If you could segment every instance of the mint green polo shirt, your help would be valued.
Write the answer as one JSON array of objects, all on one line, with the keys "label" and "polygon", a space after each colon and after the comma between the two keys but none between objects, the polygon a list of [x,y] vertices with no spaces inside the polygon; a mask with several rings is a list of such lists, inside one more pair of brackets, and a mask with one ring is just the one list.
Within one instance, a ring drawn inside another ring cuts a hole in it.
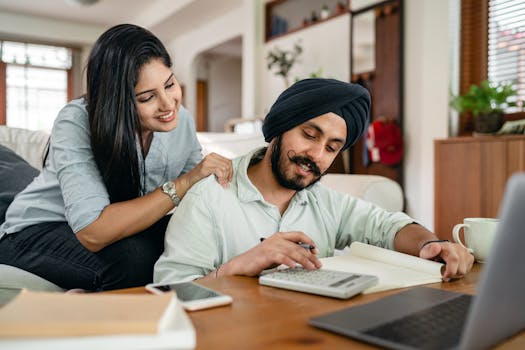
[{"label": "mint green polo shirt", "polygon": [[340,193],[326,187],[319,182],[296,193],[282,216],[276,206],[265,201],[262,195],[250,181],[247,175],[247,169],[255,150],[233,161],[234,175],[230,186],[226,189],[219,185],[213,176],[203,179],[189,190],[172,217],[167,228],[165,240],[165,250],[155,265],[154,274],[154,282],[171,282],[192,280],[206,275],[221,265],[259,244],[260,240],[277,232],[302,231],[314,240],[319,251],[318,258],[332,256],[335,249],[343,249],[354,241],[358,241],[386,248],[393,249],[394,236],[401,228],[416,221],[403,213],[394,213],[388,212],[377,206],[346,194]]}]

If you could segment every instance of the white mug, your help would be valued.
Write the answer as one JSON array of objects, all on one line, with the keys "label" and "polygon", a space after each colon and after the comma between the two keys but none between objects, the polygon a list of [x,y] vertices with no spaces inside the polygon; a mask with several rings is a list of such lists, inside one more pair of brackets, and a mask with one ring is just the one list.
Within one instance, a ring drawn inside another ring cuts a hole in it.
[{"label": "white mug", "polygon": [[[496,233],[496,228],[499,221],[498,219],[490,218],[465,218],[462,224],[456,224],[453,229],[453,240],[471,251],[478,262],[484,262],[487,258]],[[463,228],[464,232],[465,243],[462,242],[459,235],[462,228]]]}]

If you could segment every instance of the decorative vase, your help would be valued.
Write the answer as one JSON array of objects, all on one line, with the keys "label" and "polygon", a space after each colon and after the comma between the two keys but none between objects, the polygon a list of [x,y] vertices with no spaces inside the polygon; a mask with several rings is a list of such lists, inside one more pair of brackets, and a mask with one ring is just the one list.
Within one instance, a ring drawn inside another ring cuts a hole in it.
[{"label": "decorative vase", "polygon": [[305,17],[302,22],[302,27],[307,27],[310,23],[309,19]]},{"label": "decorative vase", "polygon": [[323,6],[323,7],[320,12],[320,19],[325,20],[323,19],[327,19],[330,15],[330,12],[327,6]]},{"label": "decorative vase", "polygon": [[489,113],[481,113],[474,117],[475,127],[475,133],[481,133],[488,134],[497,132],[501,128],[503,124],[503,113],[499,112],[493,112]]},{"label": "decorative vase", "polygon": [[314,10],[313,12],[312,10],[310,19],[311,23],[314,23],[318,21],[318,16],[316,12]]}]

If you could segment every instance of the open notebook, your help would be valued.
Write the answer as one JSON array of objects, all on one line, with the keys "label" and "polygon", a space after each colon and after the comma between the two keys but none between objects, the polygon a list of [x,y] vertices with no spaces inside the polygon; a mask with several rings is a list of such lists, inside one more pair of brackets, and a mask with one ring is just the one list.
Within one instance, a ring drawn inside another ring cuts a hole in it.
[{"label": "open notebook", "polygon": [[511,336],[520,331],[525,330],[525,260],[523,252],[525,245],[525,173],[512,176],[507,185],[495,241],[483,270],[476,296],[472,296],[433,288],[418,287],[365,304],[312,318],[309,323],[314,326],[392,349],[486,349]]},{"label": "open notebook", "polygon": [[348,252],[343,255],[325,258],[321,259],[323,269],[342,271],[363,274],[374,275],[378,277],[379,281],[377,285],[364,291],[364,294],[424,284],[441,282],[441,271],[443,264],[394,251],[358,242],[353,242],[350,247]]}]

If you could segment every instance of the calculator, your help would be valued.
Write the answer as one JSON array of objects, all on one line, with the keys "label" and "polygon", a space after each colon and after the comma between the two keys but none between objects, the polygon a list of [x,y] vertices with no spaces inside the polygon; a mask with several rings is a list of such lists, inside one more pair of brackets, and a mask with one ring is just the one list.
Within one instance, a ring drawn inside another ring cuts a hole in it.
[{"label": "calculator", "polygon": [[259,284],[302,292],[343,299],[347,299],[362,292],[378,283],[378,278],[377,276],[323,269],[309,271],[301,267],[297,267],[273,271],[259,276]]}]

